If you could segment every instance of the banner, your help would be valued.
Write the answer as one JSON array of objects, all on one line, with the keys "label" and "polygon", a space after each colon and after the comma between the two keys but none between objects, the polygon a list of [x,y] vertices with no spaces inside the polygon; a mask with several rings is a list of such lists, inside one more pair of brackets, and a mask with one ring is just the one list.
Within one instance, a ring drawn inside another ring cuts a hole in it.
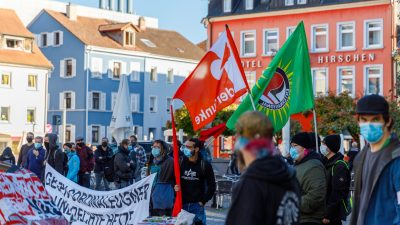
[{"label": "banner", "polygon": [[50,196],[46,191],[43,185],[37,176],[25,170],[21,170],[14,174],[12,173],[0,173],[0,224],[68,224],[62,217],[61,213],[52,201]]},{"label": "banner", "polygon": [[155,174],[152,175],[132,185],[122,189],[111,191],[96,191],[82,187],[61,175],[57,171],[47,164],[45,175],[45,183],[46,189],[52,198],[55,204],[67,220],[73,224],[106,225],[115,225],[136,224],[149,216],[149,208],[151,189]]}]

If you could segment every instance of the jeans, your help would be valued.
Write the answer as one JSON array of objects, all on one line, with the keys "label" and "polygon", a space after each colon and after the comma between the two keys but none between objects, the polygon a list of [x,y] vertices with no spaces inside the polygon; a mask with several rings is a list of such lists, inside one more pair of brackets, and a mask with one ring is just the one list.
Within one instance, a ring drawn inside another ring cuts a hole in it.
[{"label": "jeans", "polygon": [[129,186],[130,185],[130,181],[128,180],[120,180],[119,182],[115,182],[115,185],[117,189],[121,189]]},{"label": "jeans", "polygon": [[78,178],[78,184],[84,187],[89,188],[90,188],[90,178],[91,174],[88,172],[86,173],[79,173]]},{"label": "jeans", "polygon": [[206,225],[206,216],[204,206],[201,206],[200,203],[186,203],[188,204],[184,204],[182,208],[190,213],[194,214],[196,215],[193,222],[194,222],[195,225],[201,225],[199,224]]},{"label": "jeans", "polygon": [[110,190],[108,181],[107,180],[104,175],[104,172],[98,172],[100,173],[95,173],[96,183],[95,190],[100,190],[102,179],[104,184],[104,188],[107,192],[108,191]]}]

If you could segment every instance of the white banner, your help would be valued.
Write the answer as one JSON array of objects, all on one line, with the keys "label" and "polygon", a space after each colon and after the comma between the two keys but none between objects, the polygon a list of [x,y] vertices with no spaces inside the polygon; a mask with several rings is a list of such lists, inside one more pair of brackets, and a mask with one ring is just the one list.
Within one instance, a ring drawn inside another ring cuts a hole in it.
[{"label": "white banner", "polygon": [[46,168],[45,185],[46,189],[52,198],[55,204],[67,220],[73,224],[106,225],[116,224],[120,225],[131,224],[136,224],[149,216],[149,208],[151,189],[155,174],[152,175],[132,185],[122,189],[110,191],[96,191],[82,187],[64,177],[47,164]]}]

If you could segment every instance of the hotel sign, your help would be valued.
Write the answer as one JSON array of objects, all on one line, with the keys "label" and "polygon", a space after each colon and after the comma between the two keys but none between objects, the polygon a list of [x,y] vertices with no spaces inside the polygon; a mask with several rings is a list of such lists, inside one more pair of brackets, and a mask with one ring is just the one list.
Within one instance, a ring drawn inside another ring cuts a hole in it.
[{"label": "hotel sign", "polygon": [[335,56],[337,55],[319,56],[318,57],[317,62],[319,63],[317,64],[328,63],[340,63],[344,62],[348,63],[353,62],[371,62],[375,60],[375,54],[373,53],[369,53],[371,54],[357,54],[341,55]]},{"label": "hotel sign", "polygon": [[242,64],[243,68],[261,68],[263,67],[262,62],[261,60],[254,60],[250,61],[242,61]]}]

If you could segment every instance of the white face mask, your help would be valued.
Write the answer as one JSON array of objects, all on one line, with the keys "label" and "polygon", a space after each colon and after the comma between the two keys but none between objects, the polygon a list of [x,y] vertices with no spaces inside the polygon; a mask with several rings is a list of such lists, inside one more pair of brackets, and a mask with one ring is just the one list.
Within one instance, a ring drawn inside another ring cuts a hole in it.
[{"label": "white face mask", "polygon": [[321,153],[325,156],[327,156],[329,153],[329,151],[326,145],[321,145],[320,148]]}]

